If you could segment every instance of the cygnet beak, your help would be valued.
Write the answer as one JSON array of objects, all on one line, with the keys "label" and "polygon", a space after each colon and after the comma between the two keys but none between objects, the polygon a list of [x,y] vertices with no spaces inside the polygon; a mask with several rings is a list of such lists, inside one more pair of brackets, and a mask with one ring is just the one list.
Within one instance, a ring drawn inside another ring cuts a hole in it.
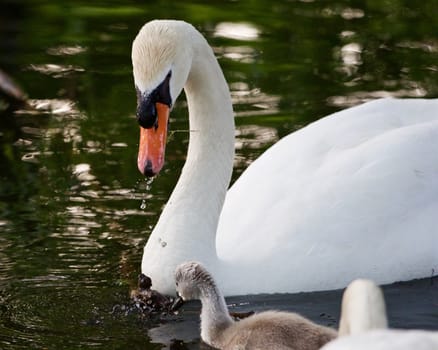
[{"label": "cygnet beak", "polygon": [[184,303],[184,299],[177,293],[177,297],[174,302],[170,309],[173,313],[174,312],[180,309]]}]

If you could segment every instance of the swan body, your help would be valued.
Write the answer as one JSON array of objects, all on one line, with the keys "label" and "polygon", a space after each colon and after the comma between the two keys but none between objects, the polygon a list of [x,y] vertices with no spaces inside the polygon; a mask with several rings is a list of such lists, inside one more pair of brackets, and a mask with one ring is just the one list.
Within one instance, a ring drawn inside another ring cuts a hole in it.
[{"label": "swan body", "polygon": [[420,330],[371,330],[371,331],[364,333],[342,337],[330,342],[321,348],[321,350],[406,350],[434,350],[438,349],[438,333],[436,332]]},{"label": "swan body", "polygon": [[307,350],[316,350],[337,336],[336,330],[318,325],[295,313],[268,311],[253,315],[238,322],[233,321],[229,315],[224,299],[214,279],[202,265],[196,262],[187,262],[178,266],[175,272],[175,278],[177,293],[185,300],[200,299],[202,304],[201,319],[201,337],[208,344],[219,349],[284,349]]},{"label": "swan body", "polygon": [[339,337],[323,346],[321,350],[409,350],[413,349],[418,350],[434,350],[438,349],[438,332],[418,330],[403,330],[387,329],[387,321],[384,298],[381,289],[371,281],[367,280],[356,280],[351,283],[344,292],[342,303]]},{"label": "swan body", "polygon": [[[142,114],[146,109],[154,117],[155,109],[149,105],[155,95],[158,102],[166,101],[169,109],[184,87],[187,99],[191,132],[186,162],[176,186],[144,248],[142,272],[151,277],[157,290],[163,293],[173,293],[173,270],[182,261],[195,260],[203,263],[219,282],[225,295],[326,290],[345,287],[350,281],[360,276],[384,283],[429,276],[438,269],[438,236],[435,231],[438,224],[438,100],[412,99],[405,100],[385,99],[374,101],[327,116],[285,137],[255,160],[227,192],[232,170],[234,154],[234,126],[232,105],[227,83],[211,48],[199,32],[189,24],[179,21],[151,21],[141,29],[134,41],[132,51],[134,79],[140,101],[138,111],[139,122],[146,118]],[[145,155],[139,156],[139,169],[154,175],[161,168]]]}]

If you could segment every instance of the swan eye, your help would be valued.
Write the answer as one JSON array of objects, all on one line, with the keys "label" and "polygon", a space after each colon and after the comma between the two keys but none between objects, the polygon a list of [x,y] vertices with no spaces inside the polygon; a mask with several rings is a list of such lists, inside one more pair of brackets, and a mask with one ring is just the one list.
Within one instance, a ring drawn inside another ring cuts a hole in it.
[{"label": "swan eye", "polygon": [[155,107],[155,103],[151,97],[151,95],[147,96],[143,95],[137,88],[137,120],[140,125],[144,128],[149,129],[155,125],[157,121],[157,108]]},{"label": "swan eye", "polygon": [[171,108],[172,103],[170,93],[170,84],[171,72],[170,70],[163,82],[159,85],[155,91],[156,91],[156,102],[160,102],[167,105]]}]

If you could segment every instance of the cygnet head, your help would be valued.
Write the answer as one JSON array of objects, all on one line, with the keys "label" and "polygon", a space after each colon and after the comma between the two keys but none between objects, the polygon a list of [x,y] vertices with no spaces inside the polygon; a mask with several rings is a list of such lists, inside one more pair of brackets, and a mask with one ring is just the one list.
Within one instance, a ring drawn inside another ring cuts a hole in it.
[{"label": "cygnet head", "polygon": [[176,268],[175,275],[176,290],[179,296],[185,301],[196,299],[200,299],[209,292],[214,292],[217,290],[216,285],[212,277],[206,269],[199,263],[194,261],[190,261],[181,264]]}]

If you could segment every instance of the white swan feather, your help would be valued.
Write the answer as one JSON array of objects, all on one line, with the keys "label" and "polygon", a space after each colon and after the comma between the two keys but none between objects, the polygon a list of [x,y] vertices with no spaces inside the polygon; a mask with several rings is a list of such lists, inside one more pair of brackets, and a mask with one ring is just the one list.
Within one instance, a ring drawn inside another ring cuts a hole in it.
[{"label": "white swan feather", "polygon": [[384,283],[430,276],[433,270],[438,270],[438,119],[438,99],[386,99],[374,101],[327,116],[282,139],[251,164],[227,193],[232,170],[234,153],[234,119],[228,86],[211,48],[199,32],[192,25],[179,21],[151,21],[143,27],[133,43],[132,57],[135,84],[144,95],[150,92],[171,72],[170,93],[173,103],[184,87],[188,104],[191,132],[187,159],[179,180],[144,249],[142,272],[151,277],[156,289],[164,293],[173,293],[173,271],[180,262],[198,259],[219,279],[225,295],[256,293],[314,291],[345,287],[350,281],[360,276]]},{"label": "white swan feather", "polygon": [[325,345],[321,350],[409,350],[413,349],[418,350],[434,350],[438,349],[438,332],[419,330],[405,330],[387,329],[387,319],[383,292],[373,281],[360,279],[352,282],[345,291],[342,300],[341,318],[340,322],[339,337]]}]

